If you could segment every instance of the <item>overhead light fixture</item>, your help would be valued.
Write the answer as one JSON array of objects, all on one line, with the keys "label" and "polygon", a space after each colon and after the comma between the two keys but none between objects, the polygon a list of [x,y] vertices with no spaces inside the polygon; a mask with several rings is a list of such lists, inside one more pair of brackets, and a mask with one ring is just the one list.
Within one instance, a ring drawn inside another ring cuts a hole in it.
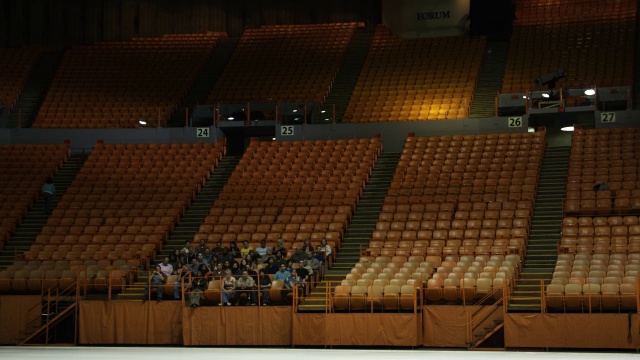
[{"label": "overhead light fixture", "polygon": [[330,118],[326,118],[323,120],[327,121],[330,121]]},{"label": "overhead light fixture", "polygon": [[231,120],[229,121],[234,120],[234,117],[230,116],[226,119],[229,120]]},{"label": "overhead light fixture", "polygon": [[276,137],[273,137],[272,140],[275,141],[276,139]]},{"label": "overhead light fixture", "polygon": [[532,133],[535,132],[535,128],[533,127],[528,127],[528,132]]},{"label": "overhead light fixture", "polygon": [[292,120],[297,121],[300,119],[297,117]]},{"label": "overhead light fixture", "polygon": [[324,113],[322,114],[326,113],[326,110],[321,110],[320,113]]},{"label": "overhead light fixture", "polygon": [[144,120],[139,120],[139,124],[141,125],[145,125],[148,123]]},{"label": "overhead light fixture", "polygon": [[584,92],[585,95],[590,96],[596,95],[595,94],[595,90],[593,89],[586,89]]},{"label": "overhead light fixture", "polygon": [[551,96],[547,93],[542,93],[542,97],[544,98],[548,98]]},{"label": "overhead light fixture", "polygon": [[294,113],[295,113],[299,110],[295,109],[291,111],[293,112]]},{"label": "overhead light fixture", "polygon": [[527,99],[527,96],[525,95],[522,96],[523,99]]},{"label": "overhead light fixture", "polygon": [[574,131],[574,126],[565,126],[567,127],[563,127],[562,126],[561,131],[565,131],[570,132]]}]

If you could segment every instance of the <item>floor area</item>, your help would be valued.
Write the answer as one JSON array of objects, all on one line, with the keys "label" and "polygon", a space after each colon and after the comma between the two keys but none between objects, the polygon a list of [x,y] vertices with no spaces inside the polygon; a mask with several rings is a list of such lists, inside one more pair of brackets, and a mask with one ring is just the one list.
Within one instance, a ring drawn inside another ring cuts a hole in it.
[{"label": "floor area", "polygon": [[218,359],[249,360],[263,359],[284,359],[288,358],[303,359],[312,358],[316,360],[328,359],[337,360],[389,360],[393,359],[406,360],[423,359],[470,360],[564,360],[570,359],[595,360],[605,357],[609,360],[618,360],[637,359],[637,353],[599,353],[547,352],[488,352],[474,351],[409,350],[344,350],[300,349],[224,348],[128,347],[0,347],[0,359],[7,360],[57,359],[71,360],[75,359],[92,360],[100,360],[104,359],[115,360],[140,360],[177,359],[181,358],[190,360],[203,359],[213,360]]}]

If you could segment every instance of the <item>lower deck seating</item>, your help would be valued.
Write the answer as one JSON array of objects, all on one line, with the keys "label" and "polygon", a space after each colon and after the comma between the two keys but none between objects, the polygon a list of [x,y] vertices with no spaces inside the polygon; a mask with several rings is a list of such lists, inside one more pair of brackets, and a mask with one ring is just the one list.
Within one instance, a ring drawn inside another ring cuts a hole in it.
[{"label": "lower deck seating", "polygon": [[96,284],[95,279],[110,276],[119,278],[119,271],[130,271],[148,263],[153,260],[170,233],[225,151],[225,143],[110,145],[99,142],[56,207],[29,250],[20,256],[25,260],[19,260],[2,274],[2,278],[6,279],[3,290],[39,292],[47,286],[61,286],[66,283],[61,280],[74,275],[83,277],[85,282]]},{"label": "lower deck seating", "polygon": [[69,143],[57,145],[0,145],[0,152],[3,156],[0,160],[0,250],[17,228],[33,204],[41,195],[41,187],[48,178],[54,176],[70,154],[70,148]]}]

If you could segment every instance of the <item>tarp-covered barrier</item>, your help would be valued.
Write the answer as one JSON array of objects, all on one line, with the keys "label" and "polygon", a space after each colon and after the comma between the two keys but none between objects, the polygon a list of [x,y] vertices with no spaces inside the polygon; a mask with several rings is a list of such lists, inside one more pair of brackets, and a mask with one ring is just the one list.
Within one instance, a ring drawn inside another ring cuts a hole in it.
[{"label": "tarp-covered barrier", "polygon": [[640,347],[640,319],[637,314],[524,314],[510,313],[505,316],[504,332],[505,336],[505,344],[507,348],[597,348],[636,349]]},{"label": "tarp-covered barrier", "polygon": [[0,296],[0,344],[16,344],[19,340],[24,338],[32,333],[42,325],[40,320],[42,308],[42,296],[7,296]]},{"label": "tarp-covered barrier", "polygon": [[290,307],[278,306],[225,307],[213,306],[214,307],[183,308],[182,315],[183,321],[182,325],[184,345],[200,346],[205,345],[223,345],[227,346],[244,345],[287,346],[291,345],[292,311]]},{"label": "tarp-covered barrier", "polygon": [[352,313],[344,314],[337,314],[295,314],[293,320],[293,345],[331,345],[354,346],[419,346],[422,341],[422,327],[420,314],[387,313],[361,314]]},{"label": "tarp-covered barrier", "polygon": [[119,301],[80,301],[79,306],[79,342],[84,345],[107,344],[171,345],[182,344],[182,303],[177,301],[145,302]]}]

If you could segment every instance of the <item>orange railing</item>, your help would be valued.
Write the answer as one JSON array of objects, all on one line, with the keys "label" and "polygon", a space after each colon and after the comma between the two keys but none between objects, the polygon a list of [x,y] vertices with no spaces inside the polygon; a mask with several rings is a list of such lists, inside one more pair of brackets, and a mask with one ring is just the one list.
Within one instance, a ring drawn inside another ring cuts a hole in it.
[{"label": "orange railing", "polygon": [[[475,336],[476,338],[476,330],[485,325],[487,321],[492,321],[496,318],[504,319],[504,312],[505,314],[510,297],[510,290],[508,284],[504,283],[502,287],[494,288],[483,297],[477,301],[474,305],[468,306],[466,312],[466,330],[468,347],[470,348],[476,345]],[[484,331],[479,334],[484,336]],[[501,313],[497,312],[502,309]]]},{"label": "orange railing", "polygon": [[[42,309],[43,313],[26,326],[23,334],[18,333],[19,344],[23,345],[32,340],[39,334],[44,334],[44,345],[48,345],[50,340],[50,333],[53,329],[53,327],[57,321],[62,319],[62,316],[73,311],[77,320],[78,310],[77,304],[80,297],[80,288],[78,285],[78,277],[74,282],[63,288],[50,288],[43,291],[42,296],[43,300]],[[77,344],[77,339],[78,323],[74,320],[73,345]],[[62,302],[69,304],[63,308]],[[36,330],[30,332],[28,329]],[[42,323],[44,317],[44,325]]]},{"label": "orange railing", "polygon": [[[633,292],[628,291],[621,289],[614,293],[598,291],[594,292],[590,291],[597,284],[577,284],[580,288],[580,292],[572,292],[568,295],[564,291],[550,293],[547,288],[551,285],[548,280],[540,280],[541,298],[541,313],[556,312],[566,313],[567,312],[590,313],[613,312],[637,312],[640,307],[640,278],[637,278],[635,282],[632,286]],[[581,291],[586,287],[587,293]]]},{"label": "orange railing", "polygon": [[[380,285],[367,286],[365,291],[352,292],[353,288],[346,292],[336,293],[336,287],[341,286],[341,282],[326,281],[325,285],[325,313],[332,313],[345,311],[350,312],[363,312],[368,313],[394,311],[397,312],[411,312],[415,314],[419,312],[423,305],[422,288],[418,285],[411,285],[411,292],[402,292],[401,286],[398,286],[398,292],[384,293],[384,286]],[[374,290],[373,286],[379,287]],[[375,294],[370,292],[375,290]]]}]

